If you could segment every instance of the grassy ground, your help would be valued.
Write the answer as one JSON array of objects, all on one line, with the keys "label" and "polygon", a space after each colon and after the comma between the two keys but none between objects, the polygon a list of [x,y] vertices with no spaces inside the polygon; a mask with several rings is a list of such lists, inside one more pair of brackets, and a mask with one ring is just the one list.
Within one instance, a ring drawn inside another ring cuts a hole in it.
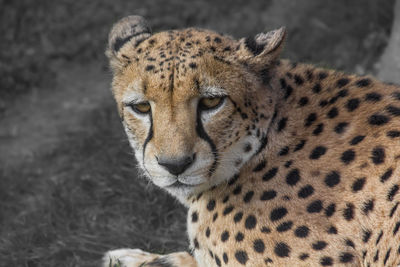
[{"label": "grassy ground", "polygon": [[136,247],[159,253],[185,249],[187,245],[185,234],[185,210],[173,199],[138,176],[134,160],[121,127],[109,89],[110,78],[103,52],[109,28],[119,18],[128,14],[139,14],[147,17],[155,31],[190,26],[201,26],[240,37],[284,25],[288,25],[289,37],[284,56],[296,61],[307,61],[348,71],[374,73],[374,66],[390,34],[392,1],[364,0],[324,2],[317,0],[288,1],[252,1],[236,0],[227,5],[225,1],[180,1],[176,0],[122,1],[96,1],[38,0],[34,2],[28,0],[12,1],[0,0],[0,32],[3,39],[0,43],[0,226],[0,266],[98,266],[98,260],[106,250],[121,247]]}]

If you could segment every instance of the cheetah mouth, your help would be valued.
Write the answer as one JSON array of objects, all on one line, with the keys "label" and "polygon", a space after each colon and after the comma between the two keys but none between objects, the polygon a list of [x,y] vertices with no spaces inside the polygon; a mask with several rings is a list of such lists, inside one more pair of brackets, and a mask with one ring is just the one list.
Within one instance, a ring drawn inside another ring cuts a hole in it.
[{"label": "cheetah mouth", "polygon": [[183,183],[178,180],[176,181],[172,184],[166,187],[167,188],[182,189],[188,188],[192,188],[198,185],[192,185]]}]

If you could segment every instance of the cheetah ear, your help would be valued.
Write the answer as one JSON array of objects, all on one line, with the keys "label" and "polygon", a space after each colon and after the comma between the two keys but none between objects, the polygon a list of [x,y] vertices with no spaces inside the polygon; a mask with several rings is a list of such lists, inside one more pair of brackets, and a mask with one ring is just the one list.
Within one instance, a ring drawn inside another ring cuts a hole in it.
[{"label": "cheetah ear", "polygon": [[269,61],[272,61],[278,57],[283,47],[283,45],[286,35],[286,27],[281,27],[281,28],[271,31],[264,33],[260,33],[254,36],[241,39],[240,42],[240,48],[238,52],[240,53],[239,58],[240,58],[246,61],[249,60],[254,63],[260,62],[265,64]]},{"label": "cheetah ear", "polygon": [[106,55],[108,56],[111,65],[114,69],[130,61],[134,55],[135,48],[143,41],[151,36],[151,29],[144,18],[140,16],[131,15],[123,18],[114,24],[109,34],[108,41],[108,47],[106,51]]}]

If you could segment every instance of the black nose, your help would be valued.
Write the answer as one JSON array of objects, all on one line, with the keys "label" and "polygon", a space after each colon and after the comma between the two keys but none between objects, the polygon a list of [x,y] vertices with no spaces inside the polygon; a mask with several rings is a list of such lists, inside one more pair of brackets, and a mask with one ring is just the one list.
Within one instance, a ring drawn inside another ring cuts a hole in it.
[{"label": "black nose", "polygon": [[192,157],[187,156],[179,158],[165,158],[163,157],[157,158],[158,164],[162,166],[167,169],[170,173],[174,175],[178,175],[182,173],[191,165],[195,158],[195,154],[194,153]]}]

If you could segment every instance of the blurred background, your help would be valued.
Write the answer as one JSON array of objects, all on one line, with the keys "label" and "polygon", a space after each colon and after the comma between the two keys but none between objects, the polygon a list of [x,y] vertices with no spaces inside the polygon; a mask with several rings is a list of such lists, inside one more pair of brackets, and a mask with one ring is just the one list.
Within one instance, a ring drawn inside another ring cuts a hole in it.
[{"label": "blurred background", "polygon": [[387,81],[396,82],[398,70],[400,19],[394,13],[400,13],[400,4],[392,0],[340,0],[332,1],[310,0],[274,0],[252,1],[197,0],[191,1],[167,0],[96,1],[44,0],[0,0],[0,266],[97,266],[102,255],[106,250],[124,247],[139,248],[158,253],[166,253],[187,248],[185,220],[185,209],[175,200],[136,175],[134,158],[122,129],[110,91],[111,76],[104,53],[108,33],[113,23],[125,15],[134,14],[145,16],[155,32],[167,29],[194,26],[212,29],[240,38],[285,25],[288,31],[288,38],[283,56],[294,61],[311,63],[348,72],[375,75]]}]

